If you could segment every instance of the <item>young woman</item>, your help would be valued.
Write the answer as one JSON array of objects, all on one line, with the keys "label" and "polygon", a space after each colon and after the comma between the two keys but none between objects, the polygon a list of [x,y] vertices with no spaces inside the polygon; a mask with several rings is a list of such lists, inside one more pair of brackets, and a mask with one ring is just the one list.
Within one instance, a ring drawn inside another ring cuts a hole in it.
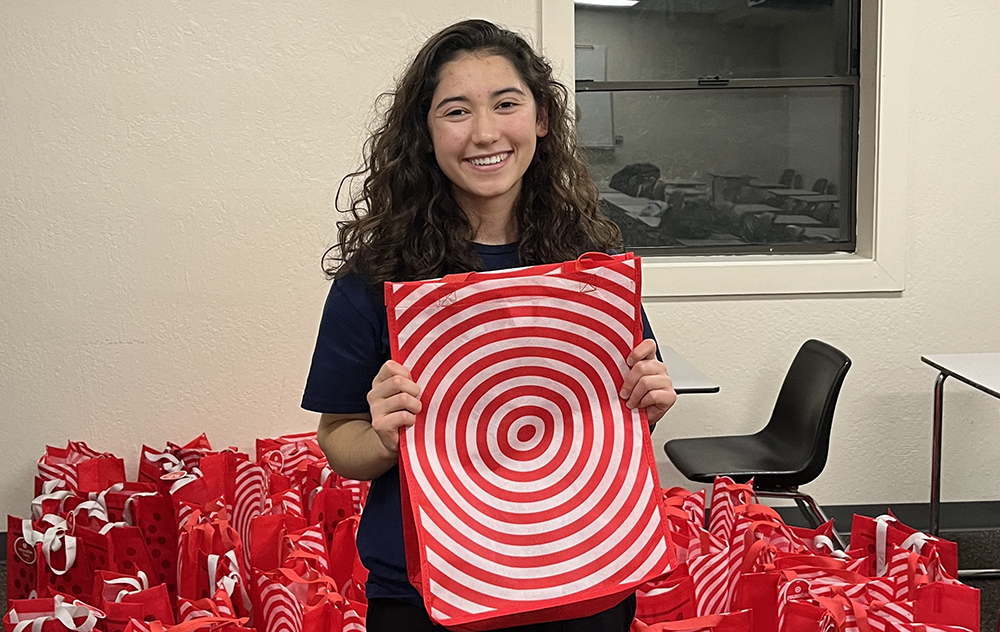
[{"label": "young woman", "polygon": [[[407,368],[391,361],[382,283],[432,278],[463,271],[497,269],[570,260],[587,251],[606,251],[621,247],[619,229],[599,212],[597,190],[576,154],[573,126],[567,110],[567,90],[553,79],[551,68],[519,35],[478,19],[452,25],[428,39],[401,77],[380,126],[366,142],[364,168],[348,177],[362,176],[364,185],[353,195],[350,210],[354,218],[341,223],[335,260],[327,272],[335,278],[327,299],[302,406],[322,414],[317,437],[333,469],[342,476],[373,481],[358,533],[358,548],[368,574],[368,631],[434,629],[417,592],[408,582],[403,545],[398,464],[399,428],[412,425],[423,404]],[[631,408],[644,407],[651,424],[659,420],[677,399],[644,316],[644,341],[632,351],[622,396]],[[589,618],[532,627],[541,630],[627,630],[634,615],[634,597],[616,607]]]}]

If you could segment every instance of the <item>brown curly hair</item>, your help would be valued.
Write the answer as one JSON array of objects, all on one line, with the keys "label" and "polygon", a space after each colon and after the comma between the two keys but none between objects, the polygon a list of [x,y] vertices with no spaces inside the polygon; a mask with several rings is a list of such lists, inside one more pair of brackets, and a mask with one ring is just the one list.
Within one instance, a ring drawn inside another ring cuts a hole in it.
[{"label": "brown curly hair", "polygon": [[597,189],[576,152],[576,134],[567,106],[567,89],[552,77],[552,68],[520,35],[483,20],[466,20],[445,28],[427,40],[398,81],[394,92],[381,94],[377,103],[383,111],[381,124],[365,142],[363,167],[345,177],[337,191],[363,177],[360,190],[350,192],[350,219],[338,223],[338,243],[326,251],[323,261],[325,273],[338,279],[349,272],[361,273],[372,283],[426,279],[461,271],[482,270],[483,263],[472,246],[473,228],[452,195],[452,185],[436,163],[427,118],[442,66],[464,53],[496,54],[508,60],[531,91],[539,113],[546,112],[549,132],[538,139],[535,154],[523,178],[520,194],[514,206],[514,219],[519,230],[518,257],[522,266],[570,260],[585,252],[621,248],[621,231],[600,212]]}]

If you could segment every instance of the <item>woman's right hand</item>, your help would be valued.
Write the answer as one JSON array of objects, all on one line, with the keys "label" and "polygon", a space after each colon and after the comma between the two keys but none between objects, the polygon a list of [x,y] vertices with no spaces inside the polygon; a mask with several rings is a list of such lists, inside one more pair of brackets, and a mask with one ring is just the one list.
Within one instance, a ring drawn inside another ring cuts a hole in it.
[{"label": "woman's right hand", "polygon": [[372,426],[386,451],[385,457],[398,458],[399,448],[399,428],[412,426],[422,406],[419,400],[420,389],[412,379],[409,370],[396,362],[389,360],[383,364],[373,381],[371,389],[367,396],[370,409]]}]

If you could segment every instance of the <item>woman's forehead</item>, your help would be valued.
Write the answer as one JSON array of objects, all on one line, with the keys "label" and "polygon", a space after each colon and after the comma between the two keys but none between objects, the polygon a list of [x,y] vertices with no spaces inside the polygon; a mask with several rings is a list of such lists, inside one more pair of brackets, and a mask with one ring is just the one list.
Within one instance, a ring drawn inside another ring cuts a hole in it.
[{"label": "woman's forehead", "polygon": [[495,54],[472,52],[466,52],[441,66],[433,100],[457,95],[451,92],[470,92],[459,96],[476,96],[473,92],[488,94],[496,90],[515,86],[527,94],[527,87],[517,70],[506,57]]}]

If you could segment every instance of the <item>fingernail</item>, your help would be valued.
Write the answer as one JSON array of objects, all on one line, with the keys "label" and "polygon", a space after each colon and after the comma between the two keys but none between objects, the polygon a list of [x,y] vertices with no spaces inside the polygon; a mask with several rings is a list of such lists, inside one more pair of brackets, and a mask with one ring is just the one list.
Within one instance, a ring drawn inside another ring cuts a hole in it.
[{"label": "fingernail", "polygon": [[621,389],[619,394],[622,399],[624,399],[627,397],[627,393],[624,387]]}]

